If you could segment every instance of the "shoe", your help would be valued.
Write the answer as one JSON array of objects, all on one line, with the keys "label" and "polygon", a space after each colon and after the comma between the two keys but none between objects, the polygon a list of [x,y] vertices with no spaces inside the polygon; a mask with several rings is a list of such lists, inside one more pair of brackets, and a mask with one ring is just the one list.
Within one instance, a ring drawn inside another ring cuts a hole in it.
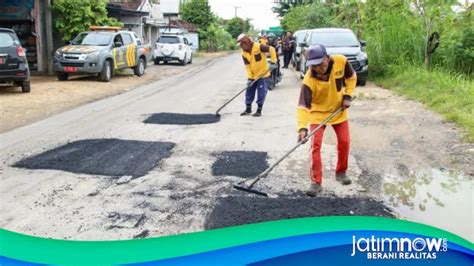
[{"label": "shoe", "polygon": [[251,111],[250,110],[246,110],[239,115],[241,116],[246,116],[251,115]]},{"label": "shoe", "polygon": [[312,183],[310,187],[306,192],[306,195],[310,197],[316,197],[322,190],[321,184],[316,183]]},{"label": "shoe", "polygon": [[348,185],[352,183],[351,179],[345,174],[347,173],[336,173],[336,180],[340,182],[340,183],[344,185]]},{"label": "shoe", "polygon": [[261,112],[258,111],[256,112],[251,116],[256,117],[260,117],[262,115]]}]

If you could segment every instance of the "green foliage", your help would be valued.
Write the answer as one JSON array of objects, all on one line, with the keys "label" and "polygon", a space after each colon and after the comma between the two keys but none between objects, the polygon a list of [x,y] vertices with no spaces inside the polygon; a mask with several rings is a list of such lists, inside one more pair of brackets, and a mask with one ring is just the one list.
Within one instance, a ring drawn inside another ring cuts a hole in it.
[{"label": "green foliage", "polygon": [[235,18],[230,19],[225,26],[226,31],[231,34],[232,38],[237,38],[240,33],[247,32],[249,31],[251,26],[248,20],[244,21],[244,20],[238,17],[233,17]]},{"label": "green foliage", "polygon": [[320,1],[310,0],[293,0],[289,1],[277,1],[276,6],[272,7],[272,11],[277,14],[278,14],[279,17],[284,17],[291,9],[296,7],[310,4],[314,2],[318,2]]},{"label": "green foliage", "polygon": [[318,3],[314,3],[309,5],[300,5],[293,8],[285,15],[281,21],[281,25],[285,30],[294,32],[301,29],[306,29],[324,27],[328,27],[335,26],[335,23],[333,21],[332,12],[329,6],[324,4]]},{"label": "green foliage", "polygon": [[333,15],[334,17],[333,24],[345,28],[349,28],[353,29],[356,34],[360,35],[363,28],[362,21],[362,9],[364,4],[360,1],[354,0],[348,0],[346,1],[342,1],[341,3],[337,3],[337,1],[333,2],[328,5],[331,10],[333,10]]},{"label": "green foliage", "polygon": [[208,0],[191,0],[187,2],[180,5],[180,14],[182,19],[188,22],[195,24],[200,30],[204,30],[208,28],[212,23],[216,22],[216,18],[212,13]]},{"label": "green foliage", "polygon": [[424,34],[422,22],[416,19],[416,14],[410,10],[408,3],[404,3],[401,1],[384,1],[368,0],[362,11],[363,37],[368,42],[367,51],[370,63],[369,66],[372,71],[381,72],[385,71],[388,66],[392,64],[398,65],[411,64],[419,64],[423,63],[424,51]]},{"label": "green foliage", "polygon": [[64,41],[72,40],[78,33],[89,30],[89,27],[94,25],[101,26],[122,26],[124,25],[116,20],[116,19],[108,17],[106,7],[108,1],[104,0],[55,0],[53,3],[52,8],[56,15],[54,23],[56,28],[60,33]]},{"label": "green foliage", "polygon": [[455,122],[467,129],[467,139],[474,142],[474,81],[461,75],[438,68],[434,68],[429,70],[421,66],[406,65],[402,66],[398,66],[392,65],[386,72],[384,76],[376,78],[375,82],[383,86],[391,89],[410,98],[421,102],[432,109],[440,113],[449,121]]},{"label": "green foliage", "polygon": [[[212,13],[209,5],[208,0],[191,0],[181,5],[180,10],[182,19],[191,23],[197,25],[200,39],[200,49],[212,52],[236,49],[236,46],[234,38],[243,31],[253,28],[248,20],[245,21],[240,18],[231,19],[225,26],[223,20]],[[223,29],[224,26],[232,32],[232,34]]]},{"label": "green foliage", "polygon": [[236,49],[235,39],[226,31],[220,27],[216,23],[212,23],[206,30],[200,30],[199,35],[201,39],[200,44],[201,49],[209,52],[213,52]]},{"label": "green foliage", "polygon": [[458,14],[458,17],[452,20],[452,23],[443,24],[446,28],[441,35],[439,48],[436,51],[433,56],[433,64],[436,66],[458,70],[470,76],[472,76],[474,72],[474,20],[471,9]]}]

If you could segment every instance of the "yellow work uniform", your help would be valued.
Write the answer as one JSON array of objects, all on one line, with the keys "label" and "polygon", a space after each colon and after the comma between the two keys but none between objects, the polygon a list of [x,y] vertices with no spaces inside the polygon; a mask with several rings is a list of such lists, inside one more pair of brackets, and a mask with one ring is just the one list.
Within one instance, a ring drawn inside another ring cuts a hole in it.
[{"label": "yellow work uniform", "polygon": [[[351,99],[353,91],[356,85],[357,77],[355,72],[345,56],[341,55],[331,55],[328,69],[325,75],[321,77],[317,76],[316,72],[309,68],[305,75],[301,89],[299,103],[299,107],[297,112],[298,130],[304,128],[308,128],[308,124],[319,124],[327,118],[341,106],[344,99]],[[345,110],[330,120],[327,124],[338,124],[348,120],[348,112]]]},{"label": "yellow work uniform", "polygon": [[251,51],[249,52],[242,50],[242,56],[246,69],[248,79],[254,80],[263,77],[269,77],[270,75],[269,66],[266,59],[266,53],[270,52],[271,62],[275,64],[277,59],[275,48],[271,46],[259,44],[253,42],[251,45]]}]

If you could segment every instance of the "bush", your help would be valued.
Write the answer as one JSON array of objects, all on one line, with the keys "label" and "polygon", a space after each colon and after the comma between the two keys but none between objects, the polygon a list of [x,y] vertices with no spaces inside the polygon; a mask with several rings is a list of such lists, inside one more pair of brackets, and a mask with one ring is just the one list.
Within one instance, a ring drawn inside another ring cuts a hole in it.
[{"label": "bush", "polygon": [[85,31],[88,31],[90,26],[96,25],[99,26],[123,26],[123,24],[115,19],[107,17],[107,13],[106,6],[109,1],[103,0],[55,0],[53,3],[52,8],[56,13],[56,17],[54,22],[56,28],[60,33],[64,41],[68,41],[73,39],[78,34]]},{"label": "bush", "polygon": [[201,49],[210,52],[222,51],[227,50],[232,50],[236,48],[235,40],[229,33],[214,23],[213,23],[204,31],[200,30],[200,36],[203,36],[200,43]]},{"label": "bush", "polygon": [[443,115],[448,121],[456,122],[467,130],[467,136],[468,140],[474,141],[474,81],[464,76],[438,68],[429,70],[421,66],[408,65],[398,66],[392,65],[386,72],[384,76],[375,78],[376,83],[406,96],[411,99],[419,101],[427,106]]}]

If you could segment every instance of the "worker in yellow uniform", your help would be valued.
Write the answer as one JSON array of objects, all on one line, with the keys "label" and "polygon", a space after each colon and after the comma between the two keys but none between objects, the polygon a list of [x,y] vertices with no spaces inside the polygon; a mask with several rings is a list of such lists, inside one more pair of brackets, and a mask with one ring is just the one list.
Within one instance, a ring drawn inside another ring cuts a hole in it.
[{"label": "worker in yellow uniform", "polygon": [[[257,110],[252,116],[259,117],[262,115],[262,111],[265,99],[268,89],[267,79],[270,75],[270,70],[276,68],[276,62],[277,58],[275,49],[269,45],[265,45],[253,42],[247,35],[242,33],[238,36],[237,41],[242,49],[242,57],[246,69],[248,80],[245,99],[246,109],[241,115],[243,116],[250,115],[252,111],[252,103],[255,99],[255,95],[257,92]],[[268,64],[266,58],[266,53],[270,53],[271,65]]]},{"label": "worker in yellow uniform", "polygon": [[[342,55],[327,55],[325,47],[318,44],[308,48],[307,55],[307,65],[309,68],[305,75],[301,89],[299,101],[299,105],[297,118],[298,122],[298,139],[300,141],[306,137],[308,133],[308,125],[310,130],[312,130],[339,108],[342,107],[343,111],[327,123],[333,126],[337,136],[337,152],[338,156],[337,165],[335,171],[336,180],[345,185],[351,184],[351,179],[345,174],[348,168],[348,164],[350,140],[348,116],[348,109],[351,105],[352,93],[356,85],[357,78],[356,73],[346,57]],[[320,152],[325,128],[324,125],[313,137],[311,147],[311,164],[310,168],[311,176],[311,184],[310,189],[305,193],[309,196],[317,196],[322,189],[322,165]]]},{"label": "worker in yellow uniform", "polygon": [[259,43],[261,44],[268,45],[268,39],[266,34],[265,34],[259,38]]}]

